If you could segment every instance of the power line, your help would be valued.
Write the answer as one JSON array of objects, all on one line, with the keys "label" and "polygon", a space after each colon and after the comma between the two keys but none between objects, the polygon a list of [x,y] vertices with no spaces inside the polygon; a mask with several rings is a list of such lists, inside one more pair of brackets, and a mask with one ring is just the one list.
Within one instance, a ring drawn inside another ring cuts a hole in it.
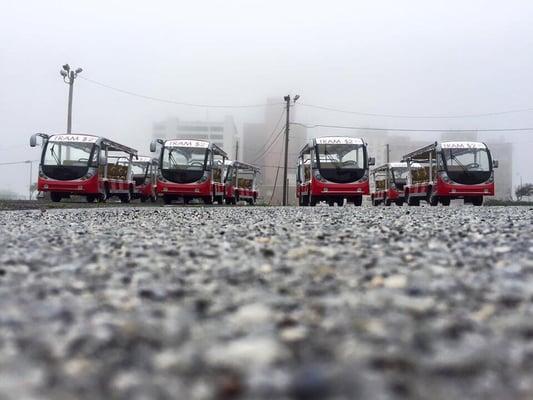
[{"label": "power line", "polygon": [[285,128],[284,128],[280,130],[278,134],[268,147],[257,157],[252,161],[252,164],[265,155],[268,151],[278,140],[281,136],[282,133],[284,132]]},{"label": "power line", "polygon": [[375,117],[397,118],[412,119],[443,119],[464,118],[483,117],[526,112],[533,111],[533,108],[518,109],[484,113],[474,114],[452,115],[407,115],[393,114],[371,113],[366,112],[345,110],[327,106],[313,105],[299,102],[300,106],[328,111],[341,113]]},{"label": "power line", "polygon": [[0,163],[0,166],[9,165],[26,164],[27,164],[35,162],[39,162],[39,160],[25,160],[23,161],[18,161],[10,162]]},{"label": "power line", "polygon": [[264,144],[260,149],[260,150],[255,153],[258,154],[264,149],[264,148],[268,143],[275,133],[277,131],[279,124],[281,121],[285,113],[285,110],[283,109],[277,122],[274,127],[274,128],[268,137]]},{"label": "power line", "polygon": [[310,129],[319,127],[341,129],[361,130],[384,131],[407,132],[465,132],[469,131],[484,132],[494,132],[517,131],[533,131],[533,128],[504,128],[482,129],[437,129],[433,128],[427,129],[403,128],[379,128],[367,127],[347,126],[331,125],[319,124],[309,125],[301,123],[295,122],[290,123],[292,124],[300,126]]},{"label": "power line", "polygon": [[192,107],[207,108],[235,109],[244,108],[255,108],[278,105],[283,104],[281,103],[251,104],[249,105],[226,105],[204,104],[183,102],[151,96],[145,95],[122,89],[99,82],[88,78],[83,76],[79,76],[79,78],[91,83],[120,93],[125,94],[136,97],[159,102],[179,105]]}]

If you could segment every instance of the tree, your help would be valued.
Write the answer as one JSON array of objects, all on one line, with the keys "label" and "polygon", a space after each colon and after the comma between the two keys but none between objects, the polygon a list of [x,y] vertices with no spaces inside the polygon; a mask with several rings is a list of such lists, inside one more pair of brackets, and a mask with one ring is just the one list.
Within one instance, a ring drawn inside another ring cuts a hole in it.
[{"label": "tree", "polygon": [[520,185],[516,188],[515,193],[517,200],[519,201],[525,196],[533,196],[533,183],[526,183],[522,185]]}]

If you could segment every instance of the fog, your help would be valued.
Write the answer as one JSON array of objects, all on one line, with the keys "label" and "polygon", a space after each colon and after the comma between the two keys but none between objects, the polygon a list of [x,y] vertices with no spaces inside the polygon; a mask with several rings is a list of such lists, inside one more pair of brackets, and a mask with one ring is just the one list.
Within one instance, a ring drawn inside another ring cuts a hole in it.
[{"label": "fog", "polygon": [[[533,2],[491,0],[402,1],[181,1],[0,1],[0,163],[39,159],[39,150],[28,147],[29,136],[36,132],[65,133],[68,88],[58,73],[63,63],[84,69],[74,84],[73,132],[99,134],[138,148],[141,154],[148,154],[153,122],[170,117],[185,119],[219,119],[228,114],[233,115],[242,134],[242,123],[263,121],[264,107],[227,109],[183,106],[136,97],[101,87],[81,77],[135,93],[182,102],[216,105],[248,105],[265,103],[268,97],[283,98],[287,93],[301,95],[299,102],[367,113],[424,116],[479,114],[531,108],[527,111],[480,117],[444,118],[397,118],[338,113],[295,105],[294,121],[310,124],[328,124],[385,128],[454,129],[533,128]],[[500,139],[514,143],[514,184],[533,180],[530,157],[533,147],[533,130],[520,132],[479,133],[480,139]],[[26,194],[28,186],[28,165],[0,166],[0,189]],[[416,137],[434,140],[435,133],[415,133]]]}]

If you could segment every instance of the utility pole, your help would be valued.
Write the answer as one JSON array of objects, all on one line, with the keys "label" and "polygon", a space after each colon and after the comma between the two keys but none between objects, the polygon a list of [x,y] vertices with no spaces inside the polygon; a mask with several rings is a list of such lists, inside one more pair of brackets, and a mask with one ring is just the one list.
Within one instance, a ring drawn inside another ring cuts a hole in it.
[{"label": "utility pole", "polygon": [[389,163],[390,161],[390,148],[389,144],[386,144],[386,163]]},{"label": "utility pole", "polygon": [[238,161],[238,156],[239,152],[238,154],[239,146],[239,140],[237,137],[236,143],[235,156],[235,160]]},{"label": "utility pole", "polygon": [[[286,103],[286,121],[285,134],[284,157],[284,163],[283,186],[283,196],[282,205],[286,206],[288,202],[288,180],[287,176],[288,166],[288,156],[289,136],[290,114],[290,105],[291,99],[290,95],[286,95],[284,99]],[[300,95],[295,95],[293,102],[294,103],[299,99]]]},{"label": "utility pole", "polygon": [[83,71],[81,67],[74,70],[70,69],[69,63],[62,66],[60,73],[63,78],[64,82],[69,85],[68,109],[67,122],[67,132],[69,135],[72,131],[72,110],[73,90],[74,82],[77,77],[77,75]]}]

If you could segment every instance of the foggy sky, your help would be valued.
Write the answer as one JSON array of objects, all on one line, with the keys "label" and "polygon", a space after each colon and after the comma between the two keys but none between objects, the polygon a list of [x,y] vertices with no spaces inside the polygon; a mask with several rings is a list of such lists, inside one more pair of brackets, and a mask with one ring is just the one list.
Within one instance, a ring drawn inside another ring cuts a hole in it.
[{"label": "foggy sky", "polygon": [[[266,97],[282,97],[288,93],[301,95],[301,102],[372,113],[419,115],[448,115],[493,112],[533,107],[533,1],[452,0],[442,1],[277,1],[108,1],[21,1],[1,0],[0,8],[0,162],[38,159],[40,150],[28,147],[29,136],[36,132],[60,133],[65,131],[68,87],[59,76],[60,66],[65,63],[84,69],[82,76],[116,87],[145,95],[192,103],[223,104],[254,104],[266,102]],[[240,133],[244,122],[262,122],[264,109],[203,109],[155,102],[118,93],[79,79],[75,83],[73,132],[98,134],[123,142],[147,155],[154,121],[171,117],[218,120],[227,114],[234,115]],[[533,127],[533,111],[481,118],[435,119],[408,119],[360,116],[321,111],[296,106],[294,119],[300,122],[395,128],[478,129],[508,127]],[[480,135],[481,139],[502,137],[515,144],[515,180],[533,181],[530,155],[533,148],[532,131],[524,133],[495,133]],[[27,193],[28,167],[24,166],[0,166],[0,188]]]}]

